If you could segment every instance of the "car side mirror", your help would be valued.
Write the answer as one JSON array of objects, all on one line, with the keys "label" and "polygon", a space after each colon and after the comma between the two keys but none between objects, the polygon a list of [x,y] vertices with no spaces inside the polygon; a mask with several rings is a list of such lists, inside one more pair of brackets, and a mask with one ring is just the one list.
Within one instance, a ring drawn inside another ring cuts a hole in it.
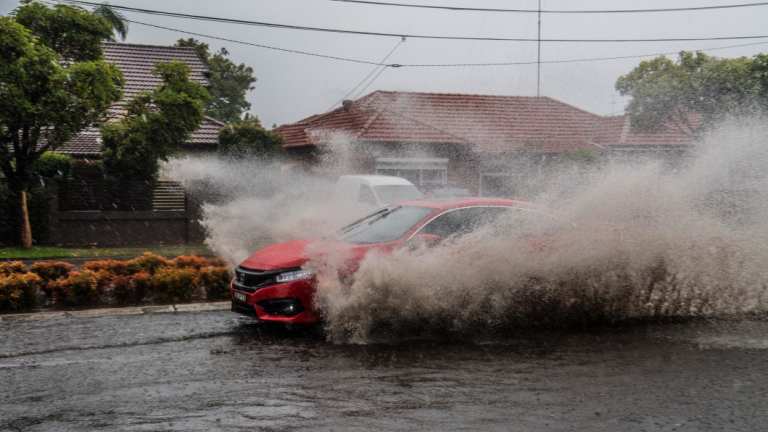
[{"label": "car side mirror", "polygon": [[422,247],[434,247],[438,245],[443,239],[441,236],[433,234],[423,233],[419,233],[409,240],[409,246],[413,248]]}]

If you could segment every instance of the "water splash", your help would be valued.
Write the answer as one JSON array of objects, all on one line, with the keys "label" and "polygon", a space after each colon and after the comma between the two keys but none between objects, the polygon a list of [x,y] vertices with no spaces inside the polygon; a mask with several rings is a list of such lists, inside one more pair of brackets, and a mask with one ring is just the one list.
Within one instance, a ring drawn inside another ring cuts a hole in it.
[{"label": "water splash", "polygon": [[609,164],[588,174],[581,189],[574,193],[569,176],[561,176],[536,202],[550,212],[558,222],[501,224],[431,249],[403,249],[389,255],[373,254],[366,258],[350,283],[341,283],[333,271],[321,273],[316,304],[325,317],[329,338],[342,342],[365,342],[380,336],[394,337],[432,331],[469,332],[532,326],[557,326],[651,318],[716,316],[765,312],[768,305],[768,215],[765,204],[766,178],[762,171],[768,161],[768,128],[758,120],[733,121],[712,133],[700,145],[697,153],[684,168],[670,171],[657,162],[638,164]]},{"label": "water splash", "polygon": [[340,227],[365,214],[369,209],[357,205],[351,200],[342,200],[334,194],[334,184],[339,175],[349,173],[354,154],[349,138],[342,134],[328,134],[323,139],[329,143],[327,150],[319,156],[319,163],[306,170],[297,163],[284,160],[271,161],[254,158],[237,160],[216,156],[187,156],[172,159],[163,166],[163,175],[181,182],[192,197],[202,203],[201,223],[207,232],[206,243],[214,252],[232,265],[236,265],[254,251],[269,243],[295,239],[318,238],[332,234]]}]

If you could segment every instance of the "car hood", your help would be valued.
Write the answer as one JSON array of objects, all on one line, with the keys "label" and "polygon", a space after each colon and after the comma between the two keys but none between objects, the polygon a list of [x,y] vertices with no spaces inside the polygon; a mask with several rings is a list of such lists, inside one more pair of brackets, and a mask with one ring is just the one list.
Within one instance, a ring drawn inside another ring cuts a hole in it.
[{"label": "car hood", "polygon": [[356,248],[352,245],[338,241],[318,240],[295,240],[286,242],[273,244],[263,248],[251,254],[248,258],[241,262],[241,266],[249,269],[260,270],[275,270],[300,267],[310,260],[310,252],[313,259],[336,252],[348,252]]}]

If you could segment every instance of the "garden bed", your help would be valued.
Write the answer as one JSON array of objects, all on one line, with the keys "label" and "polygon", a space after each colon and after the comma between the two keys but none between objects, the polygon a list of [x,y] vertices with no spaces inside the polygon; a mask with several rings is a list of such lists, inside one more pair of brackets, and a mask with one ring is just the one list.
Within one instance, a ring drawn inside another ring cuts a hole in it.
[{"label": "garden bed", "polygon": [[28,265],[20,261],[0,261],[0,312],[16,312],[44,308],[73,308],[159,304],[171,304],[188,302],[222,300],[227,298],[231,275],[224,263],[217,259],[192,255],[182,256],[171,259],[149,252],[135,258],[124,260],[110,259],[87,261],[79,268],[70,263],[62,261],[38,261]]}]

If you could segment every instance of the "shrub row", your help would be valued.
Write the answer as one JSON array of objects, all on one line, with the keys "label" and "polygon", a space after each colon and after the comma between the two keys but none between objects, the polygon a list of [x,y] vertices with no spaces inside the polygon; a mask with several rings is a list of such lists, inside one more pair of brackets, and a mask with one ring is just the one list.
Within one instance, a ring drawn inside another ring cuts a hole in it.
[{"label": "shrub row", "polygon": [[69,263],[57,261],[41,261],[28,266],[21,262],[0,262],[0,311],[17,311],[43,306],[60,306],[71,307],[105,305],[126,305],[152,303],[170,303],[197,300],[217,300],[226,298],[231,275],[221,260],[195,256],[180,256],[174,259],[168,259],[152,253],[146,253],[138,257],[128,260],[99,260],[87,262],[79,269]]}]

